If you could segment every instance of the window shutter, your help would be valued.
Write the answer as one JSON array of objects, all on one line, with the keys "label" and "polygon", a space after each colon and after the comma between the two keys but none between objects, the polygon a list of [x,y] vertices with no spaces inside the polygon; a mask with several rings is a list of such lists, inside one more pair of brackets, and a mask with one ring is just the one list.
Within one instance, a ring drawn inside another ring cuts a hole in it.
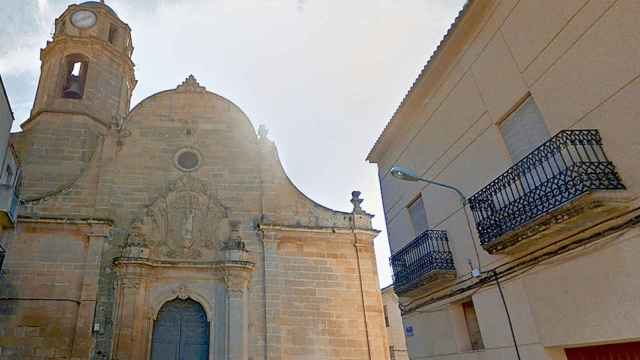
[{"label": "window shutter", "polygon": [[548,140],[550,136],[541,113],[532,97],[529,97],[525,102],[506,119],[500,126],[500,130],[512,159],[514,163],[519,161],[541,144]]},{"label": "window shutter", "polygon": [[408,204],[408,209],[411,219],[416,235],[418,235],[428,229],[427,217],[422,197],[420,196],[409,205]]}]

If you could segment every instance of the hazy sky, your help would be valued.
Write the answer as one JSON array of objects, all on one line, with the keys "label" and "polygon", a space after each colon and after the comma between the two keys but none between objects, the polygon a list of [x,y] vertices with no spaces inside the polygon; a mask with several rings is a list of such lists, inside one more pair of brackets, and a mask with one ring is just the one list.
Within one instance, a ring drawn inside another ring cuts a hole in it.
[{"label": "hazy sky", "polygon": [[[383,231],[375,242],[381,285],[392,283],[388,262],[389,252],[375,165],[365,163],[365,157],[398,105],[463,5],[464,0],[108,0],[106,1],[131,28],[135,50],[133,56],[138,84],[134,92],[132,106],[153,93],[175,87],[192,73],[202,85],[234,102],[245,111],[255,126],[265,124],[277,146],[286,171],[296,185],[311,198],[334,209],[351,211],[350,192],[355,189],[362,191],[366,211],[376,214],[374,226]],[[39,74],[39,51],[51,37],[54,21],[73,0],[0,0],[0,69],[18,124],[27,119],[33,100]]]}]

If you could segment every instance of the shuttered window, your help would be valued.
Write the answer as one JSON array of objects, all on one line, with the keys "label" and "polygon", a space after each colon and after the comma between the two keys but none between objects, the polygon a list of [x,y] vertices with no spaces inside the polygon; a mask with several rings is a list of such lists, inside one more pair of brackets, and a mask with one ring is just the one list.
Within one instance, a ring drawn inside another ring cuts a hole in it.
[{"label": "shuttered window", "polygon": [[546,126],[542,115],[533,98],[531,96],[500,124],[500,130],[508,150],[514,163],[520,160],[540,145],[550,138],[549,132]]},{"label": "shuttered window", "polygon": [[407,207],[416,236],[428,229],[427,217],[422,197],[418,196],[414,201],[410,203]]},{"label": "shuttered window", "polygon": [[383,305],[383,309],[385,322],[386,327],[389,327],[390,325],[388,314],[388,312],[387,305]]}]

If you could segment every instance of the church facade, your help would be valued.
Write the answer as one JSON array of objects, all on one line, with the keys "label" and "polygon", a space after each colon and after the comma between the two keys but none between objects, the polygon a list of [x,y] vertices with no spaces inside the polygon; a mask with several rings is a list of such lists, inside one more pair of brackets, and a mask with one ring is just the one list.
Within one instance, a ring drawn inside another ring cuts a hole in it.
[{"label": "church facade", "polygon": [[192,75],[174,89],[152,95],[130,109],[130,98],[136,82],[131,56],[133,48],[129,27],[104,3],[91,1],[69,7],[57,20],[53,38],[41,52],[41,75],[31,115],[11,140],[22,163],[24,176],[18,222],[13,230],[6,233],[7,255],[0,288],[0,359],[387,359],[388,353],[373,245],[377,231],[371,227],[371,215],[361,209],[360,192],[352,192],[353,212],[333,211],[310,200],[286,177],[274,145],[264,130],[256,132],[243,111],[227,99],[206,90]]}]

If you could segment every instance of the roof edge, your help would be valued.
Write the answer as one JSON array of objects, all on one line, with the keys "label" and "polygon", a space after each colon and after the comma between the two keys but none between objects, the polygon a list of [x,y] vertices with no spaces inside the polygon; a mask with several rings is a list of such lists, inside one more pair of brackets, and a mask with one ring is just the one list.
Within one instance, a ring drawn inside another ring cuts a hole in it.
[{"label": "roof edge", "polygon": [[4,84],[4,82],[1,75],[0,76],[0,87],[3,93],[7,103],[8,107],[12,120],[12,126],[14,121],[15,123],[15,115],[11,106],[10,100]]},{"label": "roof edge", "polygon": [[380,158],[379,152],[381,151],[386,138],[393,130],[397,125],[398,117],[401,110],[407,103],[411,96],[414,92],[418,84],[430,74],[430,70],[434,62],[436,62],[440,54],[446,49],[451,38],[459,27],[460,24],[469,12],[470,6],[479,1],[474,0],[467,0],[463,7],[458,14],[440,42],[421,70],[418,76],[414,81],[406,94],[387,123],[376,141],[367,155],[366,160],[371,163],[377,163]]}]

